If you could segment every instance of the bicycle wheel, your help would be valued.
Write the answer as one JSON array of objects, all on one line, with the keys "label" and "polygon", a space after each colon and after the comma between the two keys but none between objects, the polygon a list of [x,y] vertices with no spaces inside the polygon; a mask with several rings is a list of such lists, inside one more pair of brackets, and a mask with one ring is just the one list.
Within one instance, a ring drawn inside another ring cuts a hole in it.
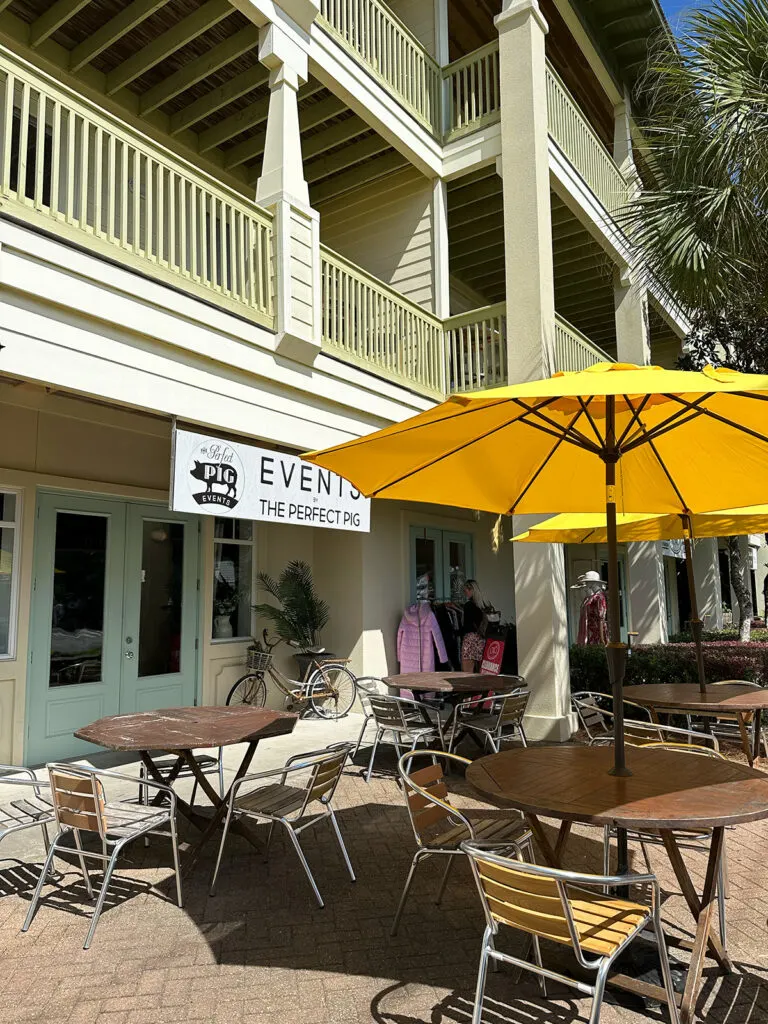
[{"label": "bicycle wheel", "polygon": [[344,666],[331,663],[316,669],[307,683],[310,705],[318,716],[327,719],[337,719],[347,715],[353,704],[357,693],[356,677]]},{"label": "bicycle wheel", "polygon": [[266,700],[266,688],[263,676],[249,673],[237,680],[230,690],[226,700],[226,706],[246,705],[258,708],[264,707]]}]

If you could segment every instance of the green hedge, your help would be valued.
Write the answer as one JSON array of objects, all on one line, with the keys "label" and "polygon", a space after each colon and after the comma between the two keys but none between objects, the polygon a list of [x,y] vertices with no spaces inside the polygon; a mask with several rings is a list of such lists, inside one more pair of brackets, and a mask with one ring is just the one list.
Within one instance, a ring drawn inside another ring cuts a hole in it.
[{"label": "green hedge", "polygon": [[[633,648],[631,656],[627,659],[626,685],[650,683],[696,683],[698,679],[694,646],[691,642],[674,644],[642,645]],[[705,667],[708,680],[741,679],[768,685],[768,642],[717,641],[704,644]],[[610,693],[605,649],[603,647],[573,645],[570,650],[570,678],[572,691],[591,690]]]},{"label": "green hedge", "polygon": [[[726,628],[718,631],[703,631],[703,640],[709,642],[732,641],[739,641],[739,631],[735,628]],[[751,631],[750,642],[768,642],[768,628],[757,628],[753,627]],[[683,632],[669,636],[669,643],[674,644],[692,643],[692,637],[690,633]]]}]

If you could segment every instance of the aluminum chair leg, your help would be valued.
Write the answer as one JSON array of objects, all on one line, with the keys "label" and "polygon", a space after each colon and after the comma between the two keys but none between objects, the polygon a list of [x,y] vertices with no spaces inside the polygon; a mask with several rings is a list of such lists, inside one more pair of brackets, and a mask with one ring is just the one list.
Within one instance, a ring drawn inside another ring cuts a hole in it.
[{"label": "aluminum chair leg", "polygon": [[[543,968],[543,964],[539,937],[532,934],[532,949],[535,963],[539,968]],[[547,997],[546,977],[542,974],[538,976],[538,983],[544,997]]]},{"label": "aluminum chair leg", "polygon": [[436,901],[436,906],[441,903],[444,893],[455,858],[452,854],[446,857],[447,863],[441,882]]},{"label": "aluminum chair leg", "polygon": [[31,924],[37,909],[41,895],[43,887],[50,872],[59,840],[63,834],[60,832],[55,838],[47,854],[41,873],[34,891],[33,897],[27,914],[21,929],[22,934],[27,932]]},{"label": "aluminum chair leg", "polygon": [[218,767],[219,789],[219,796],[223,799],[225,795],[224,767],[223,762],[223,747],[218,747]]},{"label": "aluminum chair leg", "polygon": [[352,881],[356,881],[356,877],[337,821],[334,811],[330,808],[328,808],[330,819],[344,859]]},{"label": "aluminum chair leg", "polygon": [[288,822],[283,821],[309,881],[320,908],[324,908],[324,902],[315,881],[312,873],[301,846],[298,837]]},{"label": "aluminum chair leg", "polygon": [[367,783],[369,783],[378,746],[383,734],[383,729],[377,728],[376,736],[373,745],[365,778]]},{"label": "aluminum chair leg", "polygon": [[415,873],[417,867],[420,861],[426,855],[424,850],[418,850],[413,857],[409,871],[396,913],[390,933],[391,936],[396,935],[402,914],[406,901]]},{"label": "aluminum chair leg", "polygon": [[477,980],[475,998],[475,1002],[472,1019],[472,1024],[481,1024],[484,993],[487,975],[489,951],[489,942],[492,938],[491,928],[486,927],[484,934]]},{"label": "aluminum chair leg", "polygon": [[526,734],[521,720],[518,724],[519,734],[520,732],[521,743],[523,747],[527,748],[528,744]]},{"label": "aluminum chair leg", "polygon": [[94,894],[82,847],[80,834],[78,829],[73,829],[74,840],[76,848],[79,852],[78,857],[89,898],[94,899]]},{"label": "aluminum chair leg", "polygon": [[665,939],[659,910],[656,906],[652,919],[660,960],[663,983],[666,993],[671,1024],[679,1024],[679,1015],[677,1001]]},{"label": "aluminum chair leg", "polygon": [[725,852],[723,849],[719,869],[717,887],[718,917],[720,941],[724,950],[727,950],[727,924],[725,898],[726,898],[725,879]]},{"label": "aluminum chair leg", "polygon": [[190,799],[190,805],[194,807],[195,798],[198,787],[198,781],[195,777],[192,793]]},{"label": "aluminum chair leg", "polygon": [[610,848],[611,830],[609,825],[605,825],[603,831],[603,874],[606,876],[610,875]]},{"label": "aluminum chair leg", "polygon": [[87,950],[90,946],[102,911],[105,901],[108,888],[117,859],[122,848],[118,843],[114,850],[104,873],[103,881],[89,929],[82,949]]},{"label": "aluminum chair leg", "polygon": [[266,862],[268,858],[268,852],[271,842],[273,835],[275,825],[275,821],[274,819],[270,821],[268,833],[265,845],[265,850],[264,861]]},{"label": "aluminum chair leg", "polygon": [[175,819],[171,815],[169,822],[175,875],[177,897],[177,903],[180,908],[183,906],[179,857],[177,828]]},{"label": "aluminum chair leg", "polygon": [[598,970],[593,992],[593,1000],[589,1020],[589,1024],[599,1024],[600,1017],[607,978],[610,965],[610,960],[605,958],[602,962]]},{"label": "aluminum chair leg", "polygon": [[358,753],[368,726],[372,719],[373,718],[366,715],[363,722],[355,747],[351,755],[354,758]]},{"label": "aluminum chair leg", "polygon": [[213,875],[209,891],[209,896],[214,896],[224,848],[229,830],[233,814],[233,804],[230,803],[226,817]]}]

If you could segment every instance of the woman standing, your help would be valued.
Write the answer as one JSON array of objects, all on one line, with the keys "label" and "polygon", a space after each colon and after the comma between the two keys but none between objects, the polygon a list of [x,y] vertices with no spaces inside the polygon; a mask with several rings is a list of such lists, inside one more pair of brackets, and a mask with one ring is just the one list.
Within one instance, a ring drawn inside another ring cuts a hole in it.
[{"label": "woman standing", "polygon": [[463,607],[461,661],[462,672],[476,672],[482,660],[485,643],[484,637],[485,623],[484,601],[479,587],[476,580],[470,578],[464,586],[465,603]]}]

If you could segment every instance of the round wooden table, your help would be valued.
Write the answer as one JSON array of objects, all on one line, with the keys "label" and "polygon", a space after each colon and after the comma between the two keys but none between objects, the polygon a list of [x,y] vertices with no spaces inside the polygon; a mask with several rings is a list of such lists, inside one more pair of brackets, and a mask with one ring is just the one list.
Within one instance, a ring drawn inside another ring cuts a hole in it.
[{"label": "round wooden table", "polygon": [[[681,1002],[681,1024],[692,1021],[706,954],[711,955],[726,972],[733,969],[727,953],[712,930],[718,876],[723,847],[725,827],[768,817],[768,775],[723,759],[661,749],[627,747],[627,761],[633,775],[621,778],[608,773],[613,764],[613,747],[564,745],[520,748],[481,758],[467,768],[466,779],[481,796],[497,806],[517,808],[526,815],[546,862],[559,867],[572,822],[658,832],[696,924],[691,961]],[[699,898],[679,850],[674,830],[711,830],[712,837],[703,892]],[[618,975],[612,982],[640,994],[666,1001],[664,989]],[[559,837],[553,848],[541,825],[540,816],[561,820]]]},{"label": "round wooden table", "polygon": [[[626,698],[650,709],[654,715],[658,711],[670,713],[679,711],[718,717],[734,716],[739,728],[743,748],[751,766],[759,756],[761,729],[761,716],[764,709],[768,709],[768,689],[754,689],[737,682],[706,686],[706,693],[701,693],[698,684],[644,684],[624,687],[624,694]],[[745,716],[754,715],[753,736],[750,744]]]},{"label": "round wooden table", "polygon": [[[213,817],[203,815],[191,805],[177,796],[177,808],[203,835],[185,857],[184,872],[188,873],[196,862],[204,845],[216,831],[226,812],[229,792],[223,797],[213,788],[193,756],[194,749],[247,743],[247,748],[232,784],[246,774],[260,740],[291,733],[298,718],[296,714],[242,706],[182,707],[104,717],[78,730],[73,734],[80,739],[115,751],[135,751],[139,754],[151,778],[171,787],[185,765],[213,804]],[[169,774],[161,775],[152,758],[158,750],[176,755],[177,760]],[[231,826],[261,850],[260,845],[241,822],[233,822]],[[160,792],[153,799],[152,803],[159,803],[164,795]]]},{"label": "round wooden table", "polygon": [[424,672],[406,673],[389,676],[383,680],[388,687],[399,690],[408,689],[414,692],[434,693],[446,696],[458,695],[463,696],[492,691],[504,692],[523,685],[520,677],[515,676],[471,673],[449,671],[447,672]]}]

